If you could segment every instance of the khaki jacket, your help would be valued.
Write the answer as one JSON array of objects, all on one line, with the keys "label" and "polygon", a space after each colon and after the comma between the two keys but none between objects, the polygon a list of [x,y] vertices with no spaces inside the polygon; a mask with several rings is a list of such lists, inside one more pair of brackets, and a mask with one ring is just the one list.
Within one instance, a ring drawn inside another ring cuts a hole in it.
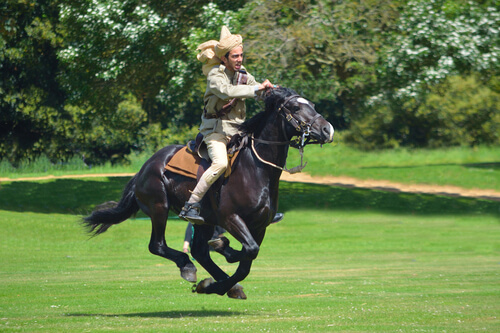
[{"label": "khaki jacket", "polygon": [[[204,97],[204,101],[206,113],[210,117],[205,117],[205,112],[202,113],[200,131],[205,137],[212,133],[218,133],[230,137],[238,133],[237,126],[245,120],[246,115],[245,98],[254,98],[256,94],[256,86],[260,85],[255,80],[253,76],[247,73],[248,79],[246,85],[236,85],[236,77],[235,72],[231,71],[221,64],[213,67],[207,75],[207,88]],[[229,113],[221,118],[210,118],[211,115],[215,114],[216,110],[219,110],[233,98],[238,98]]]}]

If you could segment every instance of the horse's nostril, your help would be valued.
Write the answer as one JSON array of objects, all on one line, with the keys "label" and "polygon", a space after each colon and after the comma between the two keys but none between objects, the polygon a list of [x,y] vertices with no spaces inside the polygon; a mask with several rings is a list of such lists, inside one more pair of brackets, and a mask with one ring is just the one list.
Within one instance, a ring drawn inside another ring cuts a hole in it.
[{"label": "horse's nostril", "polygon": [[332,125],[329,123],[328,122],[328,126],[323,127],[323,133],[326,139],[328,137],[327,142],[332,142],[333,140],[334,133],[334,129]]}]

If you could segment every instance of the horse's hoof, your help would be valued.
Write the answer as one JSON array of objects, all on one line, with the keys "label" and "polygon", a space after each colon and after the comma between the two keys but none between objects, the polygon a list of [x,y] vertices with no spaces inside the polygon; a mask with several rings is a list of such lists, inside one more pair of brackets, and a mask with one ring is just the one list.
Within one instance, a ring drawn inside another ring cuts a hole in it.
[{"label": "horse's hoof", "polygon": [[208,241],[208,245],[212,247],[216,252],[223,252],[224,249],[228,246],[229,246],[230,242],[226,237],[222,236],[222,237]]},{"label": "horse's hoof", "polygon": [[243,292],[243,288],[240,284],[236,284],[227,292],[227,296],[230,298],[239,299],[247,299],[247,297],[245,293]]},{"label": "horse's hoof", "polygon": [[196,274],[197,270],[195,266],[191,263],[181,268],[180,267],[181,277],[184,279],[189,282],[191,282],[196,283],[197,279],[197,275]]},{"label": "horse's hoof", "polygon": [[211,278],[206,278],[196,285],[196,283],[193,287],[192,292],[201,293],[206,293],[206,288],[216,282]]}]

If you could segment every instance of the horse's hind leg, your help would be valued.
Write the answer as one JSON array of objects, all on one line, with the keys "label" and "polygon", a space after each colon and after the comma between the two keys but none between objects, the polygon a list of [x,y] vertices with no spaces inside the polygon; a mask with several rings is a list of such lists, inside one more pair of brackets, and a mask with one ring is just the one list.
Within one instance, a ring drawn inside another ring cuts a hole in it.
[{"label": "horse's hind leg", "polygon": [[179,268],[181,273],[181,277],[190,282],[197,282],[196,272],[196,268],[190,260],[188,255],[182,252],[172,249],[168,247],[165,238],[165,232],[168,215],[168,204],[160,203],[156,203],[149,211],[152,223],[152,232],[149,247],[150,252],[154,254],[165,258],[175,262]]},{"label": "horse's hind leg", "polygon": [[230,240],[223,236],[219,238],[214,240],[209,241],[209,247],[210,245],[213,249],[213,250],[222,255],[225,257],[228,263],[234,263],[240,261],[244,253],[241,251],[236,250],[229,246],[230,242],[228,241]]}]

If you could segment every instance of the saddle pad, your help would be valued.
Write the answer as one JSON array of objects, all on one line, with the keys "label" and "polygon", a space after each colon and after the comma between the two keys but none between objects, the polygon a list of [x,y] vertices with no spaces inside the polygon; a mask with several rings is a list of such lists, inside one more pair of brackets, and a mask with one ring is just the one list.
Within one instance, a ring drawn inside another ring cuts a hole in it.
[{"label": "saddle pad", "polygon": [[197,172],[201,161],[200,157],[191,153],[184,147],[177,152],[170,160],[165,167],[166,170],[188,177],[192,178],[197,179]]},{"label": "saddle pad", "polygon": [[[177,152],[170,160],[165,167],[166,170],[188,177],[196,179],[201,162],[202,164],[202,159],[197,155],[192,154],[185,146]],[[226,170],[224,177],[227,178],[231,173],[239,151],[236,151],[232,156],[228,155],[229,163],[228,167]]]}]

